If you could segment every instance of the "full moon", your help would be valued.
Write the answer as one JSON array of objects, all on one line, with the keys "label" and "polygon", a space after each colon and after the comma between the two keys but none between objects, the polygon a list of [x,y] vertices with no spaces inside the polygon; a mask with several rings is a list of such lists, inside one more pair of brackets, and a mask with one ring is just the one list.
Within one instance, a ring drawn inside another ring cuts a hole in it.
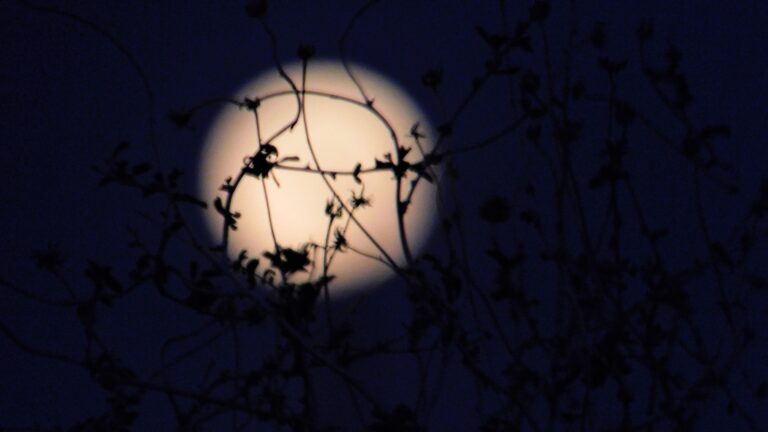
[{"label": "full moon", "polygon": [[[349,73],[340,62],[314,60],[307,63],[305,73],[301,61],[284,67],[285,77],[275,70],[261,74],[241,88],[214,121],[206,139],[200,161],[200,193],[210,203],[219,200],[219,211],[207,211],[206,223],[213,238],[222,242],[226,234],[227,253],[234,261],[245,249],[248,259],[259,258],[258,274],[263,275],[278,251],[287,249],[307,256],[304,269],[284,273],[290,282],[299,283],[316,280],[325,274],[334,276],[328,286],[332,299],[378,285],[395,274],[394,268],[407,266],[407,254],[415,255],[428,240],[435,216],[437,172],[424,159],[434,145],[435,133],[422,110],[401,88],[381,75],[356,64],[349,64]],[[236,216],[234,229],[224,229],[226,212]],[[401,222],[398,218],[398,201],[408,203]],[[277,284],[283,275],[276,271],[271,274]]]}]

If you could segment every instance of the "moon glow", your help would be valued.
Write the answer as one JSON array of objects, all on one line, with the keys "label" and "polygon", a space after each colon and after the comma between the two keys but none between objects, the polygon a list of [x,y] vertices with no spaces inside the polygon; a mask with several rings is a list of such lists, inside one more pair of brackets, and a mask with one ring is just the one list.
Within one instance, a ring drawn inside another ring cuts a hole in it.
[{"label": "moon glow", "polygon": [[[376,169],[378,161],[398,160],[398,146],[411,149],[402,159],[412,164],[418,163],[433,146],[434,132],[425,115],[408,95],[396,85],[382,76],[358,65],[350,65],[353,74],[376,112],[366,108],[365,97],[340,62],[311,60],[308,64],[304,82],[303,115],[297,115],[301,103],[288,81],[276,71],[264,73],[241,88],[233,98],[237,101],[258,101],[257,108],[250,110],[230,104],[220,112],[208,133],[201,156],[199,185],[202,196],[210,203],[217,197],[226,202],[227,193],[221,189],[227,178],[236,179],[245,165],[259,150],[259,142],[273,146],[277,153],[269,156],[270,163],[276,163],[265,177],[244,175],[232,196],[230,211],[239,214],[237,229],[228,231],[227,254],[236,258],[245,249],[250,258],[260,258],[259,275],[268,265],[262,253],[275,251],[275,244],[298,251],[308,250],[311,263],[305,270],[288,276],[290,281],[299,283],[322,276],[325,266],[335,278],[329,285],[331,296],[337,298],[363,288],[376,286],[395,273],[382,262],[390,260],[402,267],[406,262],[397,216],[397,196],[404,200],[418,174],[410,169],[403,175],[398,194],[396,177],[392,169]],[[436,207],[436,185],[421,177],[403,217],[405,236],[412,254],[423,247],[431,231]],[[224,229],[223,216],[210,210],[205,221],[213,238],[221,241]],[[302,64],[297,62],[284,69],[298,90],[302,90]],[[411,131],[416,123],[421,134],[417,142]],[[361,197],[369,201],[368,205],[356,206],[354,200]],[[336,215],[333,220],[327,212],[330,202]],[[339,233],[347,245],[338,243]],[[359,164],[360,173],[352,176]]]}]

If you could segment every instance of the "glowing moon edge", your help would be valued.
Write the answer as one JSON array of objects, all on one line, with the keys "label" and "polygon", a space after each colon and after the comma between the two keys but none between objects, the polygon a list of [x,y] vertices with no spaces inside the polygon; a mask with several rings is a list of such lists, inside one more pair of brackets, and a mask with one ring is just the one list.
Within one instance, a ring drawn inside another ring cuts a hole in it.
[{"label": "glowing moon edge", "polygon": [[[264,253],[275,253],[275,242],[282,248],[308,252],[309,264],[306,271],[289,274],[288,281],[298,283],[317,280],[326,270],[336,278],[328,284],[331,298],[338,299],[379,285],[396,274],[391,267],[378,260],[389,261],[402,268],[407,264],[398,225],[398,194],[402,202],[412,192],[402,222],[409,249],[415,256],[426,244],[434,226],[439,175],[438,167],[426,165],[424,156],[433,150],[435,134],[426,114],[398,85],[368,68],[353,63],[348,65],[354,80],[340,61],[314,60],[308,63],[304,80],[302,62],[297,62],[283,67],[293,86],[274,69],[260,74],[238,90],[232,100],[216,117],[205,140],[200,160],[199,192],[209,203],[219,197],[224,205],[227,199],[225,179],[240,180],[232,197],[230,211],[238,216],[235,230],[227,230],[227,254],[234,260],[246,249],[248,258],[260,258],[259,274],[263,276],[269,262]],[[220,212],[208,211],[205,219],[210,235],[219,242],[224,238],[224,219]],[[264,176],[243,175],[243,166],[255,167],[255,156],[268,157],[269,163],[275,163]],[[410,164],[399,183],[390,164],[399,165],[400,158]],[[257,155],[262,143],[271,145],[277,154]],[[369,200],[369,205],[354,206],[355,201]],[[333,219],[328,212],[329,202],[333,204]],[[283,279],[276,275],[275,284]]]}]

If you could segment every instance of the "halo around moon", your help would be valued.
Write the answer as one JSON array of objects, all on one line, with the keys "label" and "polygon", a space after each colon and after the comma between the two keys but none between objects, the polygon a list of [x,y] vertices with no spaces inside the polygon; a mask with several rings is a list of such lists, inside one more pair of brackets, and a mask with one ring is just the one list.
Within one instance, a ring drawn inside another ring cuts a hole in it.
[{"label": "halo around moon", "polygon": [[[290,281],[299,283],[322,276],[326,262],[328,274],[336,276],[329,285],[332,299],[364,288],[376,286],[395,274],[383,261],[390,259],[402,267],[405,261],[397,217],[397,182],[392,169],[375,169],[378,162],[397,161],[397,145],[410,149],[404,160],[417,164],[433,146],[434,132],[422,110],[402,89],[379,74],[355,64],[350,65],[353,75],[380,116],[367,108],[360,90],[340,62],[316,60],[308,63],[305,81],[304,106],[307,130],[300,116],[294,127],[286,129],[296,118],[299,107],[297,95],[287,80],[276,71],[266,72],[244,86],[234,96],[235,101],[259,101],[255,111],[231,104],[222,110],[209,131],[201,156],[199,185],[202,196],[210,203],[219,196],[226,203],[226,192],[221,190],[227,178],[236,179],[245,165],[259,150],[259,140],[274,147],[278,153],[269,155],[269,163],[279,162],[263,177],[245,175],[233,193],[230,211],[239,214],[237,229],[228,233],[227,252],[233,259],[246,249],[249,257],[260,259],[259,275],[269,266],[263,252],[274,253],[276,243],[282,248],[308,252],[311,264],[303,271],[290,274]],[[418,183],[404,217],[405,238],[414,254],[426,243],[432,228],[436,205],[436,186],[422,177]],[[222,240],[224,219],[220,214],[210,210],[206,222],[214,241]],[[300,91],[302,84],[302,64],[295,63],[283,69]],[[404,200],[418,174],[410,169],[401,180],[400,195]],[[417,141],[410,132],[416,123],[422,136]],[[336,215],[332,221],[328,213],[330,202]],[[361,197],[370,202],[357,208]],[[351,175],[359,165],[359,174]]]}]

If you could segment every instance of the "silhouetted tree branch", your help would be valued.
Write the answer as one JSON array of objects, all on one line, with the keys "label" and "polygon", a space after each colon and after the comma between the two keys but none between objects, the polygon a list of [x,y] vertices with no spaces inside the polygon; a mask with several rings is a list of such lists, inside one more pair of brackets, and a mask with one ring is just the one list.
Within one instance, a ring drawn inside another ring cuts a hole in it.
[{"label": "silhouetted tree branch", "polygon": [[[446,372],[458,367],[474,382],[477,425],[481,431],[536,430],[695,430],[704,411],[724,409],[750,430],[762,430],[743,394],[764,402],[768,391],[763,377],[753,377],[744,363],[760,335],[750,314],[765,300],[768,278],[752,266],[766,237],[768,186],[764,182],[755,198],[737,189],[719,143],[731,135],[728,125],[700,123],[690,111],[694,98],[678,48],[657,42],[651,20],[640,22],[632,43],[637,50],[618,58],[605,45],[614,35],[610,23],[596,23],[587,33],[579,23],[565,32],[552,31],[549,1],[533,1],[525,14],[512,21],[502,0],[500,26],[476,25],[476,37],[486,46],[487,62],[465,81],[466,90],[443,87],[441,67],[414,75],[434,96],[441,115],[436,137],[425,137],[416,122],[407,137],[399,136],[349,65],[345,46],[359,18],[376,10],[369,0],[351,18],[339,41],[339,53],[361,99],[305,88],[312,73],[314,48],[306,44],[297,48],[303,71],[299,82],[289,76],[279,56],[278,35],[268,24],[267,1],[250,1],[245,12],[259,22],[271,46],[274,68],[292,90],[245,98],[215,97],[168,116],[177,126],[185,127],[205,108],[232,104],[253,115],[258,137],[239,171],[222,180],[221,196],[209,203],[178,186],[182,171],[126,156],[128,145],[121,142],[97,169],[101,186],[117,185],[152,200],[152,226],[132,229],[132,265],[127,275],[95,259],[87,263],[83,285],[58,270],[62,257],[54,247],[34,252],[34,260],[66,297],[0,279],[2,288],[40,303],[73,311],[83,330],[83,352],[73,357],[22,339],[1,321],[0,332],[24,352],[86,369],[107,397],[108,410],[72,426],[70,430],[130,430],[146,393],[164,394],[180,430],[229,427],[233,430],[258,430],[273,424],[276,430],[329,431],[351,427],[372,432],[429,430]],[[331,309],[334,257],[348,253],[359,254],[390,268],[402,283],[413,313],[395,337],[379,340],[355,337],[354,316],[335,315]],[[152,292],[196,318],[191,330],[168,336],[160,348],[161,365],[130,369],[103,339],[100,316],[127,298]],[[344,169],[327,169],[318,162],[305,103],[307,96],[326,98],[356,107],[382,123],[389,133],[393,151],[384,159],[365,160]],[[323,242],[295,249],[282,245],[273,225],[266,185],[278,170],[321,176],[326,187],[328,224]],[[693,184],[693,213],[688,221],[657,220],[648,209],[648,198],[636,180],[645,174],[631,162],[638,145],[672,149],[687,171],[677,177]],[[248,176],[262,183],[273,249],[228,255],[229,236],[242,215],[234,209],[234,196]],[[488,196],[479,208],[469,208],[460,189],[467,177],[485,175],[461,169],[468,158],[508,158],[504,145],[532,159],[526,179],[509,178],[507,191],[477,191]],[[368,174],[392,173],[399,241],[405,261],[400,264],[357,217],[364,207],[376,208],[376,198],[364,193]],[[356,367],[395,356],[412,361],[420,375],[413,403],[384,400],[356,371]],[[406,234],[404,216],[423,180],[438,185],[440,245],[422,254],[415,253]],[[329,375],[350,392],[359,416],[355,426],[333,424],[333,417],[322,413],[317,377]],[[482,110],[510,114],[493,129],[458,133],[483,92],[509,89],[512,96]],[[265,101],[283,96],[295,100],[295,113],[273,136],[262,136],[259,115]],[[739,197],[743,217],[726,231],[714,225],[708,196],[718,192]],[[126,56],[153,101],[151,86],[136,57],[107,31],[70,13],[21,3],[33,9],[65,16],[92,28]],[[280,159],[276,139],[302,124],[312,160]],[[221,241],[211,245],[187,222],[191,211],[217,212],[221,219]],[[630,76],[643,79],[657,100],[659,112],[643,112],[636,103],[640,89],[623,86]],[[361,187],[346,200],[330,181],[338,176],[352,177]],[[372,254],[346,238],[350,226],[358,227],[376,250]],[[268,335],[270,342],[253,353],[242,341],[252,334]],[[211,362],[190,381],[190,365],[207,353]],[[687,259],[674,256],[669,242],[690,242]],[[711,320],[723,320],[725,336],[703,330]],[[577,70],[575,58],[589,58],[587,75]],[[216,353],[224,339],[231,340],[231,352]],[[688,238],[689,225],[697,230],[695,239]],[[482,241],[482,232],[492,232],[490,241]]]}]

